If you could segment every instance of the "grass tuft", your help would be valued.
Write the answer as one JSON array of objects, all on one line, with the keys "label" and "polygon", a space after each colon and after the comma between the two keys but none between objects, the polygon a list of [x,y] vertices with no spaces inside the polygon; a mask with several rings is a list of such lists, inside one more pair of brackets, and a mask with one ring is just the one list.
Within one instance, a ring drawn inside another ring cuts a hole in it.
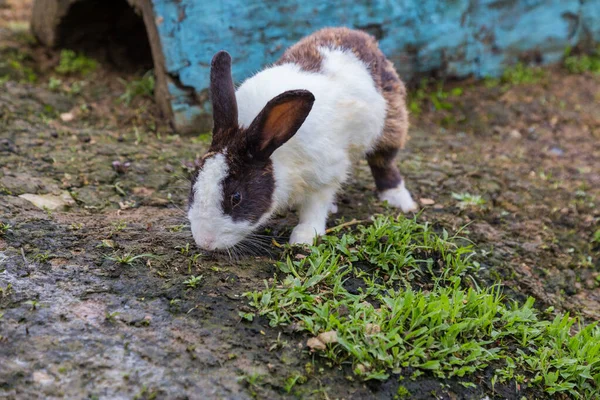
[{"label": "grass tuft", "polygon": [[146,254],[135,255],[131,253],[126,253],[122,255],[115,254],[114,256],[107,256],[106,258],[119,264],[124,265],[133,265],[136,260],[145,258],[149,259],[152,258],[156,258],[156,256],[148,253]]},{"label": "grass tuft", "polygon": [[563,314],[550,321],[543,318],[530,297],[524,304],[506,301],[499,286],[480,287],[471,276],[478,269],[470,246],[462,244],[463,239],[449,236],[447,232],[436,233],[430,225],[419,223],[416,219],[377,217],[370,226],[359,226],[356,233],[324,237],[319,245],[310,247],[310,252],[299,258],[290,253],[285,261],[278,263],[279,275],[262,290],[246,293],[257,314],[268,319],[271,326],[290,325],[313,336],[328,332],[336,332],[337,338],[313,350],[336,365],[349,364],[356,375],[363,379],[383,380],[408,368],[415,370],[414,376],[429,373],[441,378],[460,377],[481,373],[485,368],[493,368],[493,383],[511,383],[536,386],[552,394],[563,393],[592,399],[600,394],[600,330],[593,324],[585,326],[581,320]]},{"label": "grass tuft", "polygon": [[192,275],[191,277],[183,282],[186,287],[192,289],[194,289],[199,286],[203,278],[203,275],[197,276]]},{"label": "grass tuft", "polygon": [[77,54],[74,50],[61,50],[59,65],[55,69],[57,73],[64,75],[72,75],[77,74],[86,75],[96,70],[98,63],[94,60],[89,58],[82,54]]},{"label": "grass tuft", "polygon": [[501,81],[506,84],[514,85],[529,84],[535,84],[541,82],[546,76],[545,70],[539,67],[529,66],[522,63],[517,63],[516,65],[506,68],[502,75]]},{"label": "grass tuft", "polygon": [[129,82],[122,80],[121,81],[125,86],[125,92],[119,97],[119,101],[124,103],[129,106],[134,99],[138,97],[152,98],[154,94],[155,86],[155,81],[154,72],[151,70],[146,73],[143,77],[139,79],[133,80]]},{"label": "grass tuft", "polygon": [[564,66],[570,73],[575,74],[580,74],[588,72],[596,73],[596,74],[600,73],[600,48],[599,46],[593,54],[571,55],[571,48],[566,48],[565,53]]},{"label": "grass tuft", "polygon": [[4,223],[0,222],[0,237],[4,236],[12,227],[13,226],[8,223]]},{"label": "grass tuft", "polygon": [[470,208],[480,208],[484,206],[486,202],[480,195],[474,195],[467,193],[452,193],[452,197],[457,200],[459,200],[458,204],[457,204],[459,208],[463,209]]}]

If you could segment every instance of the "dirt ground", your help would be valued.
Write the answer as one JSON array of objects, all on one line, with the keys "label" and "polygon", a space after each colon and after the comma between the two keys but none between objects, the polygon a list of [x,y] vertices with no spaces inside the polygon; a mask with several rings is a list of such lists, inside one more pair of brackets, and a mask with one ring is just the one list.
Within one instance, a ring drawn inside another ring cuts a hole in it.
[{"label": "dirt ground", "polygon": [[[103,64],[90,78],[56,76],[57,52],[36,47],[26,30],[27,2],[19,2],[21,9],[3,8],[0,2],[0,59],[17,58],[21,66],[7,68],[8,80],[0,86],[0,224],[11,225],[0,236],[0,398],[149,398],[232,399],[285,397],[284,380],[314,362],[324,370],[312,376],[296,395],[303,398],[393,398],[398,382],[367,383],[346,379],[351,371],[330,367],[308,351],[305,336],[269,327],[263,318],[243,322],[238,313],[248,308],[242,293],[262,287],[273,274],[279,250],[271,245],[269,254],[233,260],[202,254],[195,249],[185,217],[188,184],[185,175],[208,146],[202,138],[172,134],[150,99],[136,99],[129,107],[118,101],[127,82],[140,76],[124,75]],[[424,207],[420,218],[454,232],[467,225],[461,233],[475,244],[483,282],[502,282],[507,296],[518,301],[533,295],[539,308],[551,306],[593,320],[600,319],[600,244],[593,239],[600,226],[600,76],[591,74],[571,75],[554,66],[539,83],[505,86],[465,81],[448,84],[445,90],[460,88],[462,93],[451,98],[449,109],[440,111],[425,102],[421,113],[412,117],[411,140],[399,161],[408,187]],[[329,223],[391,212],[376,201],[367,165],[363,161],[340,197],[340,212]],[[490,394],[490,384],[484,378],[468,389],[451,380],[442,382],[426,375],[403,385],[418,399],[480,399]],[[22,195],[65,195],[67,206],[64,210],[39,209]],[[280,243],[293,228],[294,212],[277,217],[268,228]],[[481,195],[486,204],[463,208],[452,194]],[[152,254],[122,265],[109,257]],[[184,282],[192,275],[203,277],[198,287],[190,288]],[[521,398],[516,389],[497,398]],[[271,350],[279,335],[288,345]],[[255,374],[263,376],[259,385],[247,384]],[[49,84],[51,78],[62,79],[58,89]]]}]

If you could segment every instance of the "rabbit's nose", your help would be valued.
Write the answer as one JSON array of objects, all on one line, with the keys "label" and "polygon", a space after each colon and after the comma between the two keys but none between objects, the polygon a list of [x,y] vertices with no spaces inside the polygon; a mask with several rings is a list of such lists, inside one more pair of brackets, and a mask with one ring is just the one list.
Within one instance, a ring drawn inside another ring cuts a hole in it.
[{"label": "rabbit's nose", "polygon": [[197,243],[198,245],[204,249],[209,250],[214,250],[215,248],[215,238],[211,236],[207,236],[200,238]]}]

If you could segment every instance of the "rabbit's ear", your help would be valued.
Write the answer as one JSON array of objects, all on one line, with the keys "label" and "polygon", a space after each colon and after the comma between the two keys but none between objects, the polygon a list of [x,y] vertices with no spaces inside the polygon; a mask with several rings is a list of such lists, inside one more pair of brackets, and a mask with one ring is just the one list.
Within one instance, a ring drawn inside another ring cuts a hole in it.
[{"label": "rabbit's ear", "polygon": [[238,124],[238,112],[234,85],[231,73],[231,56],[225,51],[219,51],[213,58],[211,63],[210,84],[210,93],[213,110],[214,134],[232,129],[237,128]]},{"label": "rabbit's ear", "polygon": [[269,158],[274,151],[290,139],[300,128],[311,111],[315,99],[313,94],[306,90],[291,90],[283,93],[270,100],[253,121],[246,132],[249,154],[255,158],[265,160]]}]

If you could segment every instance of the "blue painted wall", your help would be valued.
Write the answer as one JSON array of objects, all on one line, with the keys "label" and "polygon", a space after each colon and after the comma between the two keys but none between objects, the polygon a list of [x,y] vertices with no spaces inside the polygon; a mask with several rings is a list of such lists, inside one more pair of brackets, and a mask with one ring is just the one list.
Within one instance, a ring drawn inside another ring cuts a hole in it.
[{"label": "blue painted wall", "polygon": [[[462,77],[473,75],[478,77],[499,75],[505,67],[525,58],[548,64],[560,60],[566,46],[600,41],[600,0],[341,0],[337,1],[311,0],[151,0],[167,70],[173,81],[168,85],[176,127],[186,127],[197,118],[211,112],[206,100],[211,57],[223,48],[232,54],[234,79],[239,82],[276,60],[287,47],[302,37],[322,27],[342,25],[366,30],[379,37],[381,48],[395,64],[402,77],[407,81],[421,73],[436,71],[445,76]],[[189,87],[198,92],[200,100],[190,101]]]}]

